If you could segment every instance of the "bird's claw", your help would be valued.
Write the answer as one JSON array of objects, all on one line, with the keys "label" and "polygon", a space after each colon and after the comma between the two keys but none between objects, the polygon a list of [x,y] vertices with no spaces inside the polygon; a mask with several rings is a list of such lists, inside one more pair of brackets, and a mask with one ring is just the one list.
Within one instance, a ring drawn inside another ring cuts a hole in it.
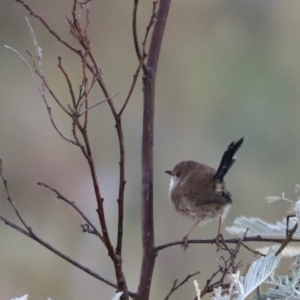
[{"label": "bird's claw", "polygon": [[188,237],[186,236],[183,237],[181,248],[182,247],[184,251],[184,253],[189,246],[188,243]]},{"label": "bird's claw", "polygon": [[215,239],[215,243],[217,247],[217,252],[221,250],[222,248],[221,249],[221,244],[222,244],[224,239],[222,234],[220,233],[218,233]]}]

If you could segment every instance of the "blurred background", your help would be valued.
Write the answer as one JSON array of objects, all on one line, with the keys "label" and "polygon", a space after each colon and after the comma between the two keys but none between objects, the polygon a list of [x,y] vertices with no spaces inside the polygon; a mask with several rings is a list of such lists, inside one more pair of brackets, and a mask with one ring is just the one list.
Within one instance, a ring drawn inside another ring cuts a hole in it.
[{"label": "blurred background", "polygon": [[[238,153],[239,159],[227,177],[227,185],[233,195],[234,204],[224,224],[229,227],[235,218],[241,215],[261,217],[271,222],[283,219],[288,208],[286,203],[267,204],[264,197],[285,192],[287,198],[295,199],[294,186],[299,183],[300,167],[300,120],[299,116],[300,104],[300,36],[299,1],[259,0],[195,0],[185,1],[173,0],[164,37],[157,77],[154,156],[155,160],[154,193],[155,240],[157,245],[181,239],[191,225],[190,221],[177,214],[168,200],[169,177],[164,173],[182,159],[193,159],[217,167],[223,152],[231,141],[245,136],[245,143]],[[82,219],[69,207],[56,198],[54,194],[35,183],[41,181],[55,188],[79,206],[94,223],[98,224],[95,199],[88,167],[79,149],[64,141],[56,133],[50,123],[44,104],[24,63],[3,45],[14,47],[26,56],[25,50],[35,51],[25,18],[28,14],[22,6],[12,1],[0,1],[0,83],[1,87],[0,116],[0,155],[12,197],[24,218],[37,234],[62,251],[110,280],[115,281],[112,265],[104,248],[94,236],[82,233],[81,227]],[[50,299],[111,299],[115,291],[111,288],[72,266],[44,248],[16,231],[0,222],[0,298],[4,300],[29,293],[31,300]],[[138,62],[134,51],[131,29],[133,1],[102,1],[91,1],[90,26],[89,30],[92,50],[102,70],[105,82],[111,94],[119,93],[114,100],[117,107],[121,106],[128,92]],[[139,276],[142,251],[140,230],[142,105],[141,78],[123,116],[126,152],[126,205],[124,243],[124,269],[130,290],[136,291]],[[112,241],[116,241],[116,226],[118,179],[118,150],[116,133],[112,116],[107,105],[103,104],[90,111],[89,131],[105,206]],[[189,274],[200,271],[196,278],[201,286],[217,267],[215,245],[192,245],[185,254],[179,246],[166,249],[158,254],[153,279],[151,299],[164,299],[176,278],[182,280]],[[77,91],[81,78],[81,61],[56,41],[36,19],[30,19],[39,43],[43,50],[45,74],[50,85],[65,105],[70,102],[67,85],[56,65],[60,55]],[[47,1],[29,0],[30,5],[48,21],[54,30],[75,46],[65,17],[70,15],[72,1]],[[152,1],[141,1],[138,16],[139,37],[141,41],[151,13]],[[52,103],[54,117],[58,126],[67,136],[71,136],[71,121]],[[217,221],[193,231],[191,238],[213,238],[217,231]],[[4,189],[1,183],[0,192],[1,215],[12,221],[18,222],[7,201]],[[171,299],[193,299],[195,293],[191,280],[175,293]],[[91,102],[95,103],[105,97],[96,86],[91,96]],[[252,253],[242,251],[244,267],[252,260]],[[281,264],[283,273],[287,274],[289,260],[285,259]]]}]

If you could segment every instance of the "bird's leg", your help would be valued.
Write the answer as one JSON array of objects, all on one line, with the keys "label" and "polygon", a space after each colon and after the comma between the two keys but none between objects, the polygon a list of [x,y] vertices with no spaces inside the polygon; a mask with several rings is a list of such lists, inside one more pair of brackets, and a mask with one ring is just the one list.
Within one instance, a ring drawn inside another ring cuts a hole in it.
[{"label": "bird's leg", "polygon": [[217,236],[218,238],[221,234],[222,220],[222,216],[220,216],[219,219],[218,232]]},{"label": "bird's leg", "polygon": [[222,232],[221,234],[222,220],[222,216],[220,216],[219,219],[218,232],[216,237],[215,240],[217,247],[217,251],[220,250],[220,241],[224,240],[223,239]]},{"label": "bird's leg", "polygon": [[188,237],[189,235],[192,231],[199,223],[201,221],[196,221],[198,222],[195,222],[191,229],[184,235],[182,243],[182,247],[184,248],[184,252],[187,248],[188,246]]}]

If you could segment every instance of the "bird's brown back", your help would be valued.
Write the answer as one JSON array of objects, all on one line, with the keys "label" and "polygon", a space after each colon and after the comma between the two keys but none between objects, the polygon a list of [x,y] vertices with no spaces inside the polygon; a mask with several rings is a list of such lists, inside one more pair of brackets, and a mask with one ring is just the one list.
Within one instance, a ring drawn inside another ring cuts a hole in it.
[{"label": "bird's brown back", "polygon": [[[174,175],[178,180],[171,191],[171,198],[176,210],[193,218],[206,213],[209,218],[214,217],[210,213],[218,215],[223,211],[224,207],[231,203],[231,196],[228,190],[226,189],[224,181],[220,182],[216,182],[214,178],[216,171],[215,169],[207,165],[192,161],[183,161],[175,166],[173,170]],[[185,170],[183,174],[177,173],[177,170]]]}]

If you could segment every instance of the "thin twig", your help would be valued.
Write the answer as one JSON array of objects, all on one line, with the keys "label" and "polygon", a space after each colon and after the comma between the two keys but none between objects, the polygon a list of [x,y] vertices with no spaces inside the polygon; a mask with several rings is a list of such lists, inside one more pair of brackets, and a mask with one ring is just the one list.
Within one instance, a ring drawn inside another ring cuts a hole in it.
[{"label": "thin twig", "polygon": [[87,160],[89,159],[85,146],[82,144],[77,135],[77,131],[76,130],[77,126],[78,118],[77,118],[73,120],[72,126],[72,130],[73,136],[75,140],[77,145],[81,150],[84,156]]},{"label": "thin twig", "polygon": [[32,40],[33,40],[36,53],[36,56],[38,60],[39,65],[43,73],[43,64],[42,66],[43,60],[42,53],[42,49],[38,44],[36,36],[29,20],[26,16],[25,18],[26,20],[31,34],[32,36]]},{"label": "thin twig", "polygon": [[251,248],[243,243],[241,245],[245,248],[251,252],[255,255],[266,256],[265,254],[259,252],[259,251],[251,249]]},{"label": "thin twig", "polygon": [[147,39],[149,34],[150,30],[157,20],[156,10],[157,2],[159,1],[153,1],[152,12],[150,20],[146,28],[146,31],[143,42],[142,41],[143,51],[143,55],[146,55],[146,49],[145,51]]},{"label": "thin twig", "polygon": [[279,255],[290,242],[294,240],[292,238],[298,227],[298,223],[297,222],[291,230],[290,229],[286,238],[282,243],[280,247],[278,249],[275,254],[275,256]]},{"label": "thin twig", "polygon": [[133,37],[135,50],[139,61],[141,61],[142,57],[141,52],[139,46],[137,30],[137,12],[139,1],[140,0],[134,0],[133,12],[132,25]]},{"label": "thin twig", "polygon": [[128,94],[121,109],[118,114],[118,115],[120,118],[127,105],[134,90],[138,77],[138,76],[146,58],[146,55],[143,54],[143,55],[140,62],[138,67],[133,77],[133,81],[132,83]]},{"label": "thin twig", "polygon": [[24,219],[23,219],[16,206],[10,195],[10,193],[8,187],[8,183],[4,176],[3,172],[2,161],[0,158],[0,174],[3,184],[5,188],[6,196],[7,194],[7,199],[11,205],[18,218],[30,234],[31,233],[32,233],[31,227],[27,225],[27,224]]},{"label": "thin twig", "polygon": [[[204,288],[202,289],[201,293],[201,297],[210,292],[216,287],[224,284],[225,277],[230,273],[236,273],[237,270],[240,266],[240,262],[236,263],[235,262],[237,256],[239,252],[244,239],[246,238],[246,235],[248,231],[248,229],[247,229],[244,234],[239,240],[234,249],[229,249],[229,248],[225,243],[223,238],[222,237],[221,243],[223,247],[223,248],[229,255],[228,259],[225,259],[223,255],[222,257],[218,258],[222,260],[222,264],[218,263],[218,260],[217,262],[218,266],[218,270],[212,274],[212,276],[208,279],[206,284]],[[221,277],[216,281],[212,283],[210,282],[219,274],[221,274]]]},{"label": "thin twig", "polygon": [[40,72],[36,66],[36,64],[33,55],[28,51],[26,51],[29,56],[30,56],[32,60],[32,64],[34,69],[34,72],[38,75],[42,82],[44,86],[48,91],[52,97],[59,106],[67,115],[71,116],[70,112],[64,107],[58,98],[50,87],[47,81],[46,80],[45,76]]},{"label": "thin twig", "polygon": [[58,57],[58,67],[62,72],[64,76],[68,86],[71,97],[72,102],[74,109],[76,106],[76,104],[74,92],[71,81],[67,73],[63,67],[62,65],[62,61],[61,57]]},{"label": "thin twig", "polygon": [[178,280],[177,279],[175,280],[171,289],[165,298],[165,300],[168,300],[173,293],[184,284],[192,277],[197,275],[201,273],[198,271],[194,273],[189,275],[183,280],[178,284],[177,285]]},{"label": "thin twig", "polygon": [[48,30],[57,40],[63,44],[68,48],[78,54],[81,53],[79,52],[81,51],[76,49],[59,36],[50,26],[44,19],[44,18],[31,9],[31,8],[28,3],[27,3],[23,0],[14,0],[17,2],[23,5],[24,8],[28,11],[30,15],[38,19]]},{"label": "thin twig", "polygon": [[84,220],[88,223],[90,227],[92,227],[94,234],[98,236],[99,238],[104,244],[105,246],[105,241],[102,235],[98,230],[86,216],[77,206],[75,203],[75,202],[69,200],[60,193],[55,189],[42,182],[38,182],[37,184],[46,188],[50,190],[56,194],[58,199],[62,200],[68,204],[75,209]]},{"label": "thin twig", "polygon": [[141,54],[139,47],[137,34],[136,25],[137,14],[138,0],[135,0],[134,4],[133,17],[133,31],[134,43],[137,55],[140,62],[138,67],[134,75],[134,78],[128,94],[124,103],[121,109],[118,114],[119,118],[121,116],[128,103],[133,91],[135,87],[138,76],[141,69],[144,65],[145,60],[147,56],[145,49],[146,44],[149,32],[150,32],[151,27],[155,24],[156,20],[156,11],[155,13],[157,1],[153,2],[152,14],[148,25],[146,29],[146,31],[142,45],[143,45],[143,54]]},{"label": "thin twig", "polygon": [[38,89],[39,89],[39,85],[37,81],[37,79],[35,75],[35,73],[27,61],[21,53],[20,53],[15,49],[7,45],[6,45],[3,47],[12,51],[19,56],[19,57],[25,64],[34,80],[35,84],[37,88]]},{"label": "thin twig", "polygon": [[117,93],[113,95],[108,98],[105,99],[98,102],[94,104],[90,107],[85,110],[85,111],[81,112],[78,116],[78,118],[80,117],[87,111],[90,110],[96,106],[97,106],[102,103],[106,102],[111,99],[117,96],[119,93]]},{"label": "thin twig", "polygon": [[[76,142],[73,141],[65,136],[58,128],[53,118],[51,109],[50,104],[49,106],[44,90],[44,86],[42,82],[42,87],[40,87],[37,81],[37,79],[35,75],[36,72],[33,70],[27,61],[23,56],[22,54],[21,54],[15,49],[9,46],[5,45],[5,49],[6,48],[12,51],[17,54],[20,58],[25,64],[33,78],[35,83],[35,85],[46,106],[50,121],[56,131],[61,137],[63,139],[68,142],[73,144],[76,145]],[[33,59],[32,54],[31,57]]]},{"label": "thin twig", "polygon": [[84,124],[83,126],[84,130],[87,130],[88,118],[88,93],[87,95],[88,87],[87,89],[88,82],[88,78],[86,72],[87,59],[88,51],[85,51],[82,63],[82,72],[83,76],[82,80],[83,92],[84,105],[85,109],[84,114]]}]

